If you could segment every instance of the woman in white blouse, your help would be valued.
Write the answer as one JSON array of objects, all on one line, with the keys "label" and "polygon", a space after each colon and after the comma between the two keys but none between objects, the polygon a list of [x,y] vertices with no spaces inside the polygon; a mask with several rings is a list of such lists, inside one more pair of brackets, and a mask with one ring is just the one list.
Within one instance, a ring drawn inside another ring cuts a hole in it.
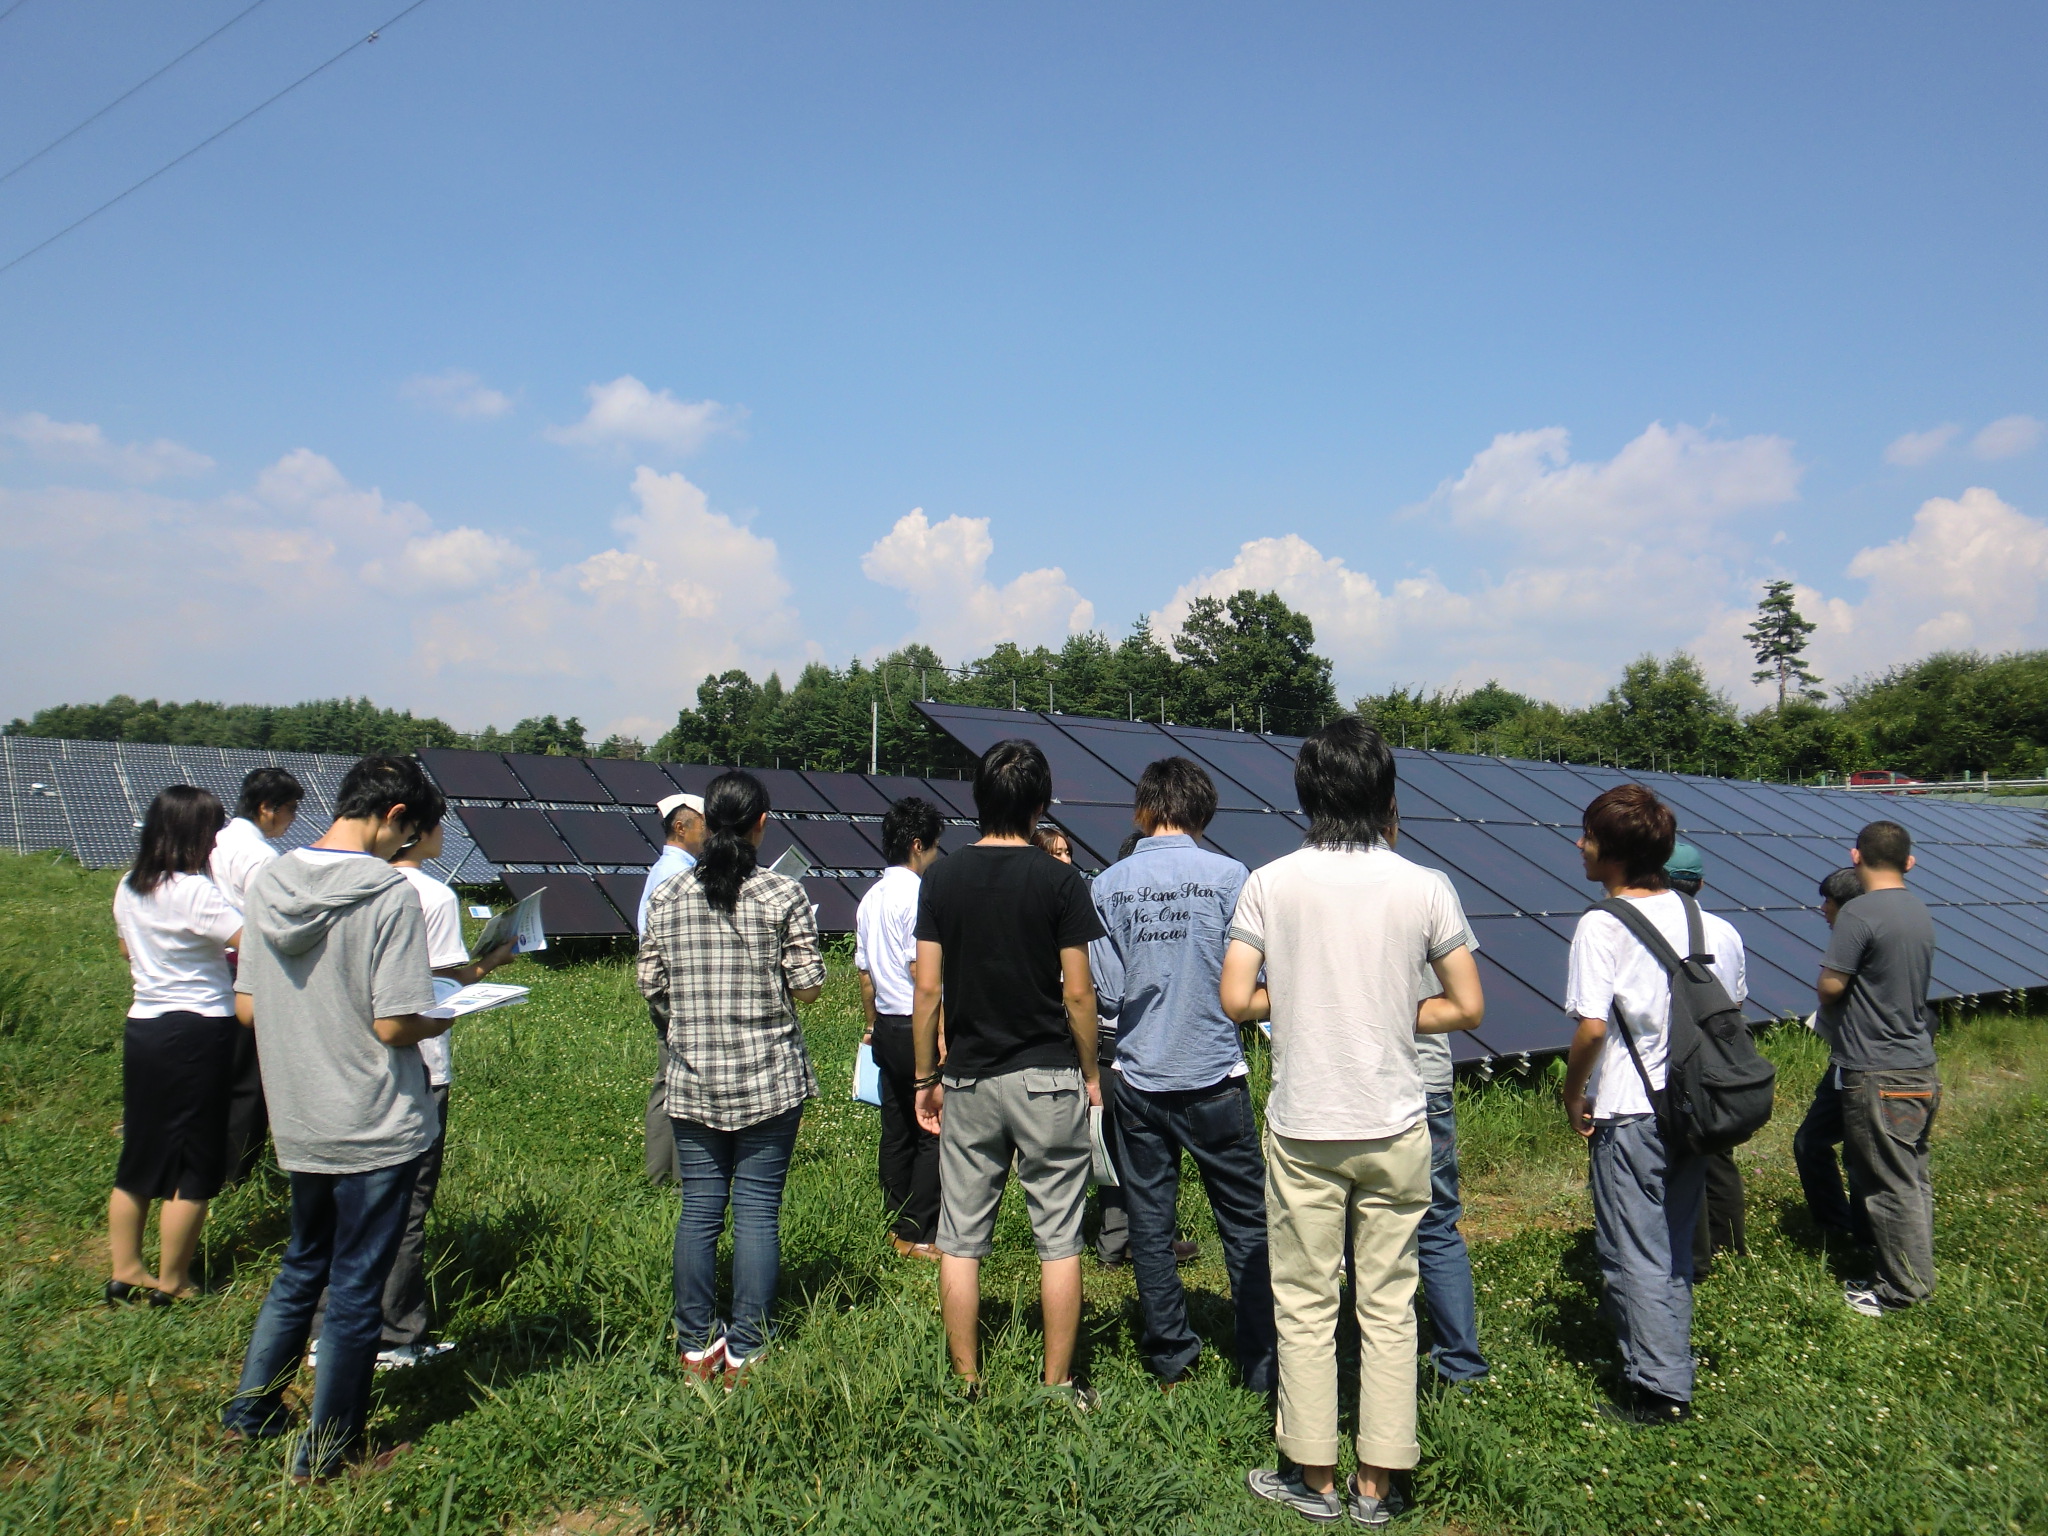
[{"label": "woman in white blouse", "polygon": [[[145,1300],[156,1307],[197,1291],[190,1271],[210,1199],[219,1193],[226,1175],[227,1109],[238,1025],[226,951],[239,942],[243,919],[207,874],[209,857],[226,817],[219,799],[206,789],[174,784],[155,797],[144,820],[136,862],[118,886],[113,906],[122,951],[130,966],[134,993],[125,1028],[123,1066],[124,1138],[108,1215],[112,1273],[103,1293],[109,1305]],[[161,1263],[155,1275],[147,1269],[141,1249],[151,1202],[160,1200]]]}]

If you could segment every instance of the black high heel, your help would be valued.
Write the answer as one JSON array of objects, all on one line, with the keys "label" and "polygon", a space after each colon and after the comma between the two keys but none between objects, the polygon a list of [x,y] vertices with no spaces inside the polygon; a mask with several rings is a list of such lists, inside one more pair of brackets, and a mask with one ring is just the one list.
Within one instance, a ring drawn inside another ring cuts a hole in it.
[{"label": "black high heel", "polygon": [[150,1308],[164,1308],[173,1305],[173,1299],[169,1294],[151,1287],[141,1286],[110,1279],[102,1290],[105,1304],[109,1306],[122,1306],[145,1302]]}]

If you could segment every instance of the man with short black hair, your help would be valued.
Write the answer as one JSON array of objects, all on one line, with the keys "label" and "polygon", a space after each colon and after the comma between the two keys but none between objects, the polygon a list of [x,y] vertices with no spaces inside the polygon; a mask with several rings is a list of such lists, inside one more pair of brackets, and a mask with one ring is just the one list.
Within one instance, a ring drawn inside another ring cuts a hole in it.
[{"label": "man with short black hair", "polygon": [[[883,851],[889,867],[861,899],[857,910],[854,964],[859,978],[867,1035],[881,1081],[878,1175],[892,1223],[891,1242],[898,1255],[936,1261],[939,1256],[935,1243],[939,1213],[939,1140],[917,1122],[915,1086],[916,1070],[911,1018],[914,1005],[917,911],[922,874],[938,860],[942,822],[938,809],[920,797],[907,797],[892,803],[881,824]],[[942,1019],[940,1057],[944,1056]]]},{"label": "man with short black hair", "polygon": [[1837,1010],[1830,1054],[1840,1093],[1850,1187],[1860,1190],[1877,1257],[1877,1275],[1845,1289],[1845,1304],[1860,1314],[1876,1318],[1926,1299],[1934,1293],[1933,1202],[1927,1142],[1942,1094],[1932,1040],[1935,1019],[1926,999],[1937,937],[1930,915],[1904,882],[1915,862],[1907,829],[1892,821],[1875,821],[1860,830],[1852,857],[1863,892],[1837,916],[1816,989],[1823,1010]]},{"label": "man with short black hair", "polygon": [[[644,938],[650,904],[657,890],[673,878],[694,866],[704,840],[703,799],[698,794],[680,793],[661,800],[657,807],[667,841],[644,882],[636,919],[636,933]],[[669,1057],[665,1034],[657,1029],[658,1063],[647,1103],[643,1136],[646,1176],[656,1187],[679,1183],[679,1165],[673,1123],[667,1112],[667,1080]]]},{"label": "man with short black hair", "polygon": [[[979,1265],[991,1252],[996,1213],[1013,1163],[1024,1187],[1040,1262],[1045,1343],[1044,1382],[1086,1408],[1095,1398],[1072,1370],[1082,1302],[1083,1216],[1091,1158],[1087,1111],[1101,1102],[1096,1059],[1096,1011],[1086,949],[1104,933],[1080,873],[1032,846],[1030,835],[1052,800],[1052,775],[1043,752],[1028,740],[999,741],[982,756],[973,782],[982,838],[929,869],[920,887],[913,1027],[919,1123],[941,1137],[940,1282],[942,1312],[953,1368],[978,1391]],[[942,1001],[947,1052],[942,1072],[938,1054]]]},{"label": "man with short black hair", "polygon": [[1091,893],[1117,961],[1117,1045],[1106,1080],[1142,1319],[1141,1354],[1161,1385],[1172,1386],[1196,1364],[1203,1344],[1189,1323],[1175,1248],[1182,1154],[1195,1159],[1217,1223],[1236,1312],[1236,1359],[1249,1390],[1268,1393],[1274,1386],[1274,1332],[1261,1155],[1238,1025],[1222,1010],[1219,987],[1232,913],[1248,873],[1241,863],[1197,845],[1218,805],[1213,780],[1190,759],[1172,756],[1148,765],[1137,784],[1134,815],[1143,834],[1129,855],[1096,877]]},{"label": "man with short black hair", "polygon": [[224,1425],[239,1437],[268,1438],[288,1433],[292,1421],[281,1395],[298,1368],[322,1288],[329,1301],[307,1432],[293,1474],[304,1481],[331,1476],[358,1453],[363,1439],[372,1367],[382,1329],[382,1295],[404,1227],[419,1160],[432,1146],[438,1121],[418,1043],[448,1030],[450,1020],[424,1017],[434,998],[425,920],[419,897],[388,859],[441,822],[446,803],[414,758],[375,753],[359,761],[342,781],[334,822],[318,841],[269,863],[249,887],[236,1012],[258,1032],[279,1163],[291,1176],[291,1238],[254,1328],[235,1396],[221,1413]]},{"label": "man with short black hair", "polygon": [[[1841,1237],[1869,1248],[1873,1242],[1862,1198],[1852,1179],[1845,1197],[1843,1172],[1835,1150],[1845,1139],[1841,1086],[1831,1059],[1817,1082],[1812,1102],[1792,1141],[1793,1157],[1810,1215],[1824,1237]],[[1833,872],[1818,885],[1822,915],[1832,930],[1842,910],[1863,892],[1859,873],[1853,865]],[[1822,1007],[1808,1018],[1808,1026],[1831,1048],[1839,1026],[1840,1007]]]},{"label": "man with short black hair", "polygon": [[[259,767],[244,775],[236,816],[222,828],[209,861],[209,874],[232,906],[243,909],[250,883],[265,864],[279,855],[274,841],[285,836],[295,821],[304,796],[303,786],[289,771],[274,767]],[[233,1185],[246,1179],[261,1156],[268,1120],[254,1031],[237,1031],[228,1106],[228,1182]]]}]

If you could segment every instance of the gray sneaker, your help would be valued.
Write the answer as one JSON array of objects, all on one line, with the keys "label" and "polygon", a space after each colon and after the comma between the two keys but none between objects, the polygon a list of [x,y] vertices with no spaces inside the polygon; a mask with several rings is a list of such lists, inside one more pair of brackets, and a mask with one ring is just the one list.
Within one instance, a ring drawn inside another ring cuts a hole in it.
[{"label": "gray sneaker", "polygon": [[1845,1304],[1852,1310],[1865,1317],[1882,1318],[1886,1310],[1872,1286],[1851,1284],[1845,1288],[1844,1297]]},{"label": "gray sneaker", "polygon": [[1372,1498],[1360,1492],[1355,1477],[1347,1486],[1346,1507],[1351,1520],[1358,1525],[1375,1529],[1382,1528],[1405,1511],[1405,1503],[1396,1487],[1391,1484],[1384,1498]]},{"label": "gray sneaker", "polygon": [[1298,1470],[1282,1471],[1260,1468],[1247,1473],[1247,1485],[1256,1496],[1269,1501],[1283,1504],[1315,1523],[1335,1523],[1344,1517],[1346,1505],[1335,1489],[1319,1492],[1309,1489],[1302,1480]]}]

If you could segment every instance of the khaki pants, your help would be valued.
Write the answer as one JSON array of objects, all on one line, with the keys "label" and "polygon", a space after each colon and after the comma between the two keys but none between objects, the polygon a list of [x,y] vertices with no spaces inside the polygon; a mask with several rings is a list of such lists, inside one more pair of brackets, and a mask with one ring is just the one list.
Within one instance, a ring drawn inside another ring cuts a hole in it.
[{"label": "khaki pants", "polygon": [[1360,1341],[1359,1424],[1356,1449],[1360,1464],[1404,1470],[1417,1465],[1416,1410],[1417,1329],[1412,1304],[1417,1281],[1417,1229],[1431,1202],[1431,1145],[1425,1118],[1395,1137],[1361,1141],[1306,1141],[1268,1133],[1266,1189],[1270,1262],[1277,1325],[1279,1386],[1276,1440],[1280,1451],[1295,1462],[1311,1466],[1335,1465],[1339,1458],[1336,1328],[1348,1222],[1351,1237],[1352,1281]]}]

